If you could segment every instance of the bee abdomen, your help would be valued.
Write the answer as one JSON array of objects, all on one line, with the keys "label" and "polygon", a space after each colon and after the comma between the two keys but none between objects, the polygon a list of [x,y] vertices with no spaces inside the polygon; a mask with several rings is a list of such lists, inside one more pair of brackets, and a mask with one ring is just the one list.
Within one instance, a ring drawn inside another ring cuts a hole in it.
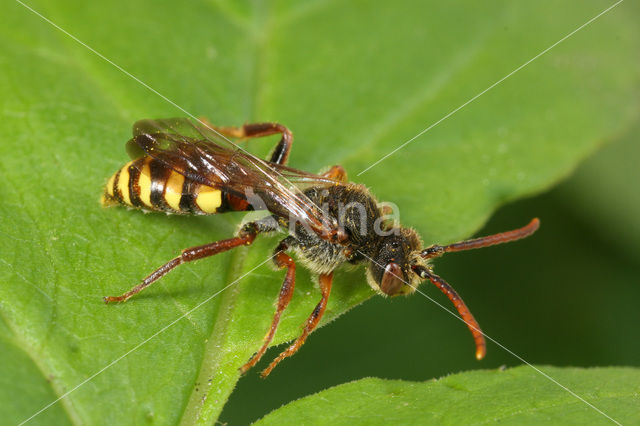
[{"label": "bee abdomen", "polygon": [[214,214],[224,211],[223,201],[228,198],[221,189],[201,184],[189,179],[160,162],[149,157],[145,156],[127,163],[121,168],[108,180],[102,199],[102,205],[107,206],[119,204],[136,208],[182,214]]}]

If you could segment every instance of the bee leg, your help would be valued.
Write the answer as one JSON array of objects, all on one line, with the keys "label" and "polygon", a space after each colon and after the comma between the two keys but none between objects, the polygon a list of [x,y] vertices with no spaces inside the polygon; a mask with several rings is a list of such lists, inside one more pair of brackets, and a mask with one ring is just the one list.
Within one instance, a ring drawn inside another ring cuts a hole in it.
[{"label": "bee leg", "polygon": [[322,174],[322,176],[342,182],[347,182],[347,173],[345,169],[340,165],[334,165],[326,172]]},{"label": "bee leg", "polygon": [[277,365],[281,361],[285,358],[295,354],[304,343],[309,334],[314,330],[322,317],[326,307],[332,286],[333,272],[326,274],[321,274],[319,277],[319,283],[322,295],[322,298],[306,321],[302,334],[284,351],[275,359],[271,363],[261,374],[263,378],[269,375],[270,373]]},{"label": "bee leg", "polygon": [[286,127],[280,124],[271,122],[261,123],[253,123],[245,124],[240,127],[221,127],[212,125],[206,118],[199,118],[200,122],[209,128],[225,136],[233,138],[241,139],[258,138],[280,133],[282,135],[281,139],[272,153],[269,162],[281,165],[286,165],[293,141],[293,136],[291,131]]},{"label": "bee leg", "polygon": [[294,292],[295,280],[295,263],[292,258],[284,252],[290,247],[288,242],[292,237],[288,237],[280,242],[275,251],[274,260],[276,264],[280,269],[287,268],[286,276],[281,287],[277,303],[276,311],[269,330],[264,338],[262,347],[251,357],[249,361],[240,368],[241,373],[244,374],[258,362],[266,351],[276,332],[282,313],[286,308],[291,300]]},{"label": "bee leg", "polygon": [[119,296],[110,296],[102,298],[106,303],[115,302],[124,302],[156,281],[178,266],[184,263],[212,256],[239,246],[245,245],[249,245],[253,242],[259,231],[259,224],[255,223],[247,223],[240,231],[236,237],[186,249],[181,252],[181,255],[171,260],[157,269],[145,278],[141,283],[134,287],[129,291]]}]

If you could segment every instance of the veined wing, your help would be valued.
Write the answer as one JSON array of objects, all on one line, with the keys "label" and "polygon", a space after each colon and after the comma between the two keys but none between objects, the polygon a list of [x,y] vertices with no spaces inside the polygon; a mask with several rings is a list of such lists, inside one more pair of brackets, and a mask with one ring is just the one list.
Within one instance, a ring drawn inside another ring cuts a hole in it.
[{"label": "veined wing", "polygon": [[274,213],[290,216],[310,226],[315,232],[325,235],[335,235],[338,226],[304,195],[299,186],[333,184],[333,180],[309,173],[287,167],[269,163],[250,154],[205,125],[186,118],[175,118],[160,120],[140,120],[133,125],[133,137],[127,144],[127,152],[134,159],[146,155],[163,163],[178,173],[200,184],[223,189],[245,199],[248,194],[254,193],[269,200]]}]

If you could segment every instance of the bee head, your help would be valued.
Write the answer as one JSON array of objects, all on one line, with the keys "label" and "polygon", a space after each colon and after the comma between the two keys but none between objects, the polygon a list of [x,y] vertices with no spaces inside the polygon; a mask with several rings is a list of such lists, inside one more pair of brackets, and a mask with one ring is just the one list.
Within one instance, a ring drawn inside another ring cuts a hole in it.
[{"label": "bee head", "polygon": [[393,296],[413,293],[418,285],[422,280],[413,270],[416,265],[424,264],[420,255],[422,244],[417,234],[414,230],[406,228],[395,228],[390,234],[381,237],[368,265],[367,276],[370,285],[376,290],[389,296]]},{"label": "bee head", "polygon": [[443,246],[439,245],[433,245],[423,250],[419,237],[413,230],[402,228],[393,228],[391,235],[382,236],[370,261],[367,273],[369,283],[376,290],[390,296],[413,293],[422,280],[428,280],[437,287],[451,300],[471,332],[476,345],[476,359],[482,359],[486,354],[486,344],[481,330],[477,322],[466,305],[454,289],[443,279],[434,273],[427,262],[431,259],[447,253],[480,248],[517,240],[533,234],[538,228],[540,223],[538,219],[534,217],[529,224],[521,228],[501,233],[459,242]]}]

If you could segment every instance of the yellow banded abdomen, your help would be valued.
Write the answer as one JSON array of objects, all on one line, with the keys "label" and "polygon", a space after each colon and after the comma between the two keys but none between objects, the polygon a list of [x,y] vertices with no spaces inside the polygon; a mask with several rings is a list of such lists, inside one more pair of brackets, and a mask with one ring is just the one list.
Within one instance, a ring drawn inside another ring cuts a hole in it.
[{"label": "yellow banded abdomen", "polygon": [[198,183],[178,173],[160,162],[149,157],[145,156],[127,163],[112,175],[106,185],[102,200],[104,206],[116,205],[118,204],[143,209],[182,214],[213,214],[221,212],[221,207],[226,197],[221,189]]}]

